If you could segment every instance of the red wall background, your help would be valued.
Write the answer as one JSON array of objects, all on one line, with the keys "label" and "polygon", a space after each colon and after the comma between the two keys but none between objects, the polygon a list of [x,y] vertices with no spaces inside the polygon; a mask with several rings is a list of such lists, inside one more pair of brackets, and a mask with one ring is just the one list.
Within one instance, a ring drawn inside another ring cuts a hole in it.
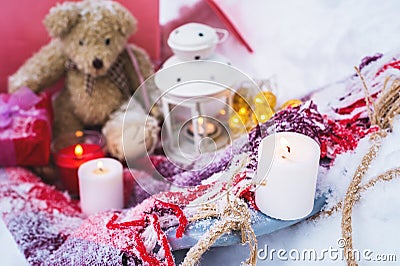
[{"label": "red wall background", "polygon": [[[49,41],[49,36],[42,22],[49,9],[58,2],[64,2],[64,0],[55,1],[47,0],[18,0],[16,1],[1,1],[0,18],[0,34],[1,38],[0,45],[0,92],[7,92],[7,77],[16,71],[21,64],[42,46]],[[147,50],[153,60],[158,60],[160,51],[159,7],[159,0],[117,0],[123,5],[129,9],[138,21],[138,31],[130,40]]]}]

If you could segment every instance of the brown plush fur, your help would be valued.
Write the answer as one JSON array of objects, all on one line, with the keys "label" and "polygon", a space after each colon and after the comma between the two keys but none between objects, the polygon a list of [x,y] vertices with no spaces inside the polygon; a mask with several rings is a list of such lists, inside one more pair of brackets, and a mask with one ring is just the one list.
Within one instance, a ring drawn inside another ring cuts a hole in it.
[{"label": "brown plush fur", "polygon": [[[123,52],[124,69],[127,74],[132,92],[140,85],[127,53],[124,49],[128,38],[136,29],[136,20],[129,12],[118,3],[108,0],[87,0],[80,2],[66,2],[51,9],[44,22],[53,40],[25,62],[18,71],[9,78],[9,91],[13,92],[22,86],[26,86],[37,92],[44,90],[65,75],[65,87],[54,101],[55,118],[54,129],[55,136],[62,132],[71,131],[82,129],[86,126],[99,125],[104,125],[112,113],[128,100],[122,94],[120,90],[110,79],[106,72],[119,55]],[[145,51],[131,44],[129,47],[134,53],[145,79],[153,73],[153,67],[149,58]],[[84,78],[87,73],[96,78],[94,89],[91,95],[86,92]],[[66,70],[65,63],[69,58],[76,64],[79,71]],[[99,69],[93,68],[93,61],[97,58],[103,62],[103,67]]]}]

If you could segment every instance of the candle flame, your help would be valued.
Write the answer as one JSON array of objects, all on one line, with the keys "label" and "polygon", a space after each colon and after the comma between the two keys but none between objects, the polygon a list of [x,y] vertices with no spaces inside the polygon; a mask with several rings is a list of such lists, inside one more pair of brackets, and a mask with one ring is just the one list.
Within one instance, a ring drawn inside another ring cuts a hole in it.
[{"label": "candle flame", "polygon": [[97,167],[99,171],[103,171],[104,165],[102,161],[98,161],[97,163]]},{"label": "candle flame", "polygon": [[200,126],[202,126],[204,122],[204,118],[203,117],[199,117],[198,120],[199,127]]},{"label": "candle flame", "polygon": [[282,137],[280,139],[280,144],[283,150],[284,155],[282,155],[282,159],[283,157],[284,159],[288,157],[287,154],[288,156],[291,152],[290,144],[289,143],[286,138]]},{"label": "candle flame", "polygon": [[75,132],[75,136],[78,137],[82,137],[83,136],[83,132],[78,130],[78,131]]},{"label": "candle flame", "polygon": [[222,115],[225,115],[226,114],[226,110],[225,109],[221,109],[219,113]]},{"label": "candle flame", "polygon": [[78,143],[75,147],[74,152],[75,156],[80,159],[81,157],[82,159],[83,151],[83,147],[79,144]]}]

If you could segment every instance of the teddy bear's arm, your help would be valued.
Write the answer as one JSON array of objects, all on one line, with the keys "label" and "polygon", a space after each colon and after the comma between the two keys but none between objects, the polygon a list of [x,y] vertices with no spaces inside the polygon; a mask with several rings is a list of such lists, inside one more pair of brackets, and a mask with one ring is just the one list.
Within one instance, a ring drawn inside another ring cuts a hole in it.
[{"label": "teddy bear's arm", "polygon": [[23,64],[17,71],[17,72],[10,76],[8,82],[8,89],[10,93],[14,92],[25,85],[35,92],[39,92],[57,82],[65,72],[65,64],[66,58],[62,52],[59,40],[52,40],[51,42],[43,47]]}]

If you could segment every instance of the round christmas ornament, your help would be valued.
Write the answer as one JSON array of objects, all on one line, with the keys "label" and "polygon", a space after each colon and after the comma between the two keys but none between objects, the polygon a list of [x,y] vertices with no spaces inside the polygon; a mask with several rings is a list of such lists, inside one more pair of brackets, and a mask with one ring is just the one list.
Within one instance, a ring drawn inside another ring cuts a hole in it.
[{"label": "round christmas ornament", "polygon": [[237,113],[233,113],[230,117],[228,122],[230,129],[233,132],[231,133],[238,134],[245,133],[246,131],[247,125],[249,121],[248,116],[242,116]]},{"label": "round christmas ornament", "polygon": [[247,110],[247,113],[250,114],[251,110],[250,103],[249,99],[252,98],[248,96],[249,92],[247,88],[242,87],[242,88],[237,89],[233,97],[232,104],[234,111],[238,112],[242,115],[245,115],[244,110]]},{"label": "round christmas ornament", "polygon": [[255,109],[253,113],[252,114],[252,119],[255,124],[262,123],[264,123],[270,119],[275,113],[272,108],[271,108],[267,105],[261,105],[259,106],[255,106]]},{"label": "round christmas ornament", "polygon": [[275,94],[270,91],[265,91],[258,93],[254,98],[254,103],[256,106],[268,104],[269,105],[271,109],[275,109],[276,105],[276,98]]}]

